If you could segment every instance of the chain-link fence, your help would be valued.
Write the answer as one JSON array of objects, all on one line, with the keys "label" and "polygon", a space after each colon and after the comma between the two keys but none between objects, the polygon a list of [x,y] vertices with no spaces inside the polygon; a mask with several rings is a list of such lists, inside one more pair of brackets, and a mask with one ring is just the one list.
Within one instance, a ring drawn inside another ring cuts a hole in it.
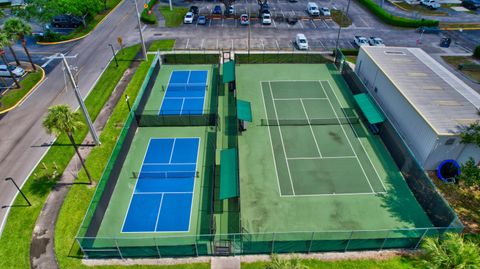
[{"label": "chain-link fence", "polygon": [[325,52],[306,51],[304,52],[292,50],[293,51],[270,50],[272,51],[248,52],[243,51],[241,52],[235,52],[235,59],[238,64],[244,64],[267,63],[319,63],[317,64],[326,63],[331,63],[332,59],[331,60],[330,52],[324,53]]}]

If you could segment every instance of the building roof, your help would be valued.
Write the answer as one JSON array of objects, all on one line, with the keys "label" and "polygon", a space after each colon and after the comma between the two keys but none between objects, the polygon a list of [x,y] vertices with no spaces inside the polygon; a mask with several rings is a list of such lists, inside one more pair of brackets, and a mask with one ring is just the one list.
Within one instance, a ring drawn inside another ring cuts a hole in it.
[{"label": "building roof", "polygon": [[361,47],[365,52],[396,87],[399,92],[407,99],[438,135],[453,135],[459,132],[461,127],[472,123],[480,119],[478,112],[480,107],[480,95],[449,71],[419,48],[385,47]]}]

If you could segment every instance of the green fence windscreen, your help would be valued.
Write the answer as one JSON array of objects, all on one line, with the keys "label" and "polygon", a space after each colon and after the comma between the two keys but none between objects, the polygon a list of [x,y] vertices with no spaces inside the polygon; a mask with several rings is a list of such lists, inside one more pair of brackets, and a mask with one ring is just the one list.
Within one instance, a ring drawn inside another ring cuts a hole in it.
[{"label": "green fence windscreen", "polygon": [[238,99],[237,100],[237,116],[239,120],[243,120],[245,121],[252,122],[252,117],[251,106],[250,102]]},{"label": "green fence windscreen", "polygon": [[380,112],[379,108],[376,106],[368,95],[364,93],[359,94],[353,96],[358,105],[370,124],[374,124],[383,122],[385,119],[384,115]]},{"label": "green fence windscreen", "polygon": [[239,197],[238,171],[237,150],[233,148],[228,149],[222,150],[220,155],[221,159],[220,168],[220,199],[222,200],[230,198]]},{"label": "green fence windscreen", "polygon": [[223,64],[223,83],[227,83],[231,82],[235,80],[235,61],[230,61]]}]

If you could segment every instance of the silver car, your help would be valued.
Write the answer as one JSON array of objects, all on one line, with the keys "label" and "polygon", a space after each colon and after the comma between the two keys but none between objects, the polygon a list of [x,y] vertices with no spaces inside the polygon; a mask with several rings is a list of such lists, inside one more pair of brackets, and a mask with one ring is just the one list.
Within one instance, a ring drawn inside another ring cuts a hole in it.
[{"label": "silver car", "polygon": [[[23,76],[25,74],[25,70],[22,68],[17,66],[9,65],[9,68],[14,75],[14,76],[19,77]],[[11,76],[10,73],[7,68],[6,65],[0,65],[0,76],[3,77],[9,77]]]}]

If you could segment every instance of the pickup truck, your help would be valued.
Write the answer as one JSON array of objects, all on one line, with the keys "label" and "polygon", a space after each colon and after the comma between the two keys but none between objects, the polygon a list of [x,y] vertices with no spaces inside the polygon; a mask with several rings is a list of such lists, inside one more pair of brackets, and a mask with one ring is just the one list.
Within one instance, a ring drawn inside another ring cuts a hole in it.
[{"label": "pickup truck", "polygon": [[421,0],[420,3],[422,5],[431,9],[436,9],[440,8],[440,4],[435,0]]}]

